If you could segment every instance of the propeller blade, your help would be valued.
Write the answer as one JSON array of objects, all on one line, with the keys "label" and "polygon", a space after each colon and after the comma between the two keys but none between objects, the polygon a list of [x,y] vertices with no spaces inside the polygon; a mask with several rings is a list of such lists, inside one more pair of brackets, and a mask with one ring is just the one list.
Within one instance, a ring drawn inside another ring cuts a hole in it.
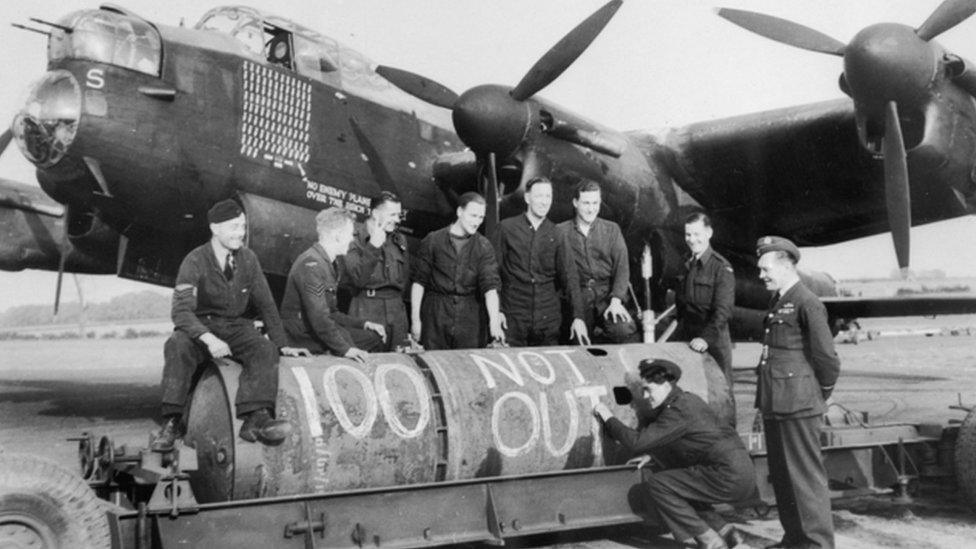
[{"label": "propeller blade", "polygon": [[401,90],[431,104],[448,109],[452,109],[458,97],[454,91],[434,81],[411,72],[387,66],[377,66],[375,71]]},{"label": "propeller blade", "polygon": [[834,55],[843,56],[846,45],[825,34],[805,26],[783,19],[772,16],[754,12],[725,8],[719,8],[716,13],[727,20],[745,29],[775,41],[806,50]]},{"label": "propeller blade", "polygon": [[484,178],[485,188],[484,197],[486,201],[485,224],[485,234],[492,244],[495,249],[498,249],[498,242],[499,236],[498,232],[499,218],[499,199],[496,158],[495,153],[488,153],[484,165]]},{"label": "propeller blade", "polygon": [[0,155],[4,154],[3,153],[9,145],[11,141],[12,137],[12,133],[10,129],[8,129],[1,134],[0,135]]},{"label": "propeller blade", "polygon": [[349,122],[358,141],[362,152],[373,175],[382,190],[396,194],[398,194],[396,185],[391,175],[383,163],[378,150],[374,147],[371,140],[365,135],[360,126],[354,118],[349,118]]},{"label": "propeller blade", "polygon": [[611,0],[574,28],[538,60],[511,92],[511,97],[518,101],[524,100],[534,95],[547,86],[566,70],[587,48],[604,28],[622,4],[622,0]]},{"label": "propeller blade", "polygon": [[899,267],[905,275],[909,264],[911,214],[909,181],[906,154],[898,116],[897,104],[893,101],[887,103],[885,114],[885,132],[883,144],[886,204],[889,223]]},{"label": "propeller blade", "polygon": [[976,0],[945,0],[930,15],[916,30],[916,34],[924,41],[928,41],[957,25],[976,12]]}]

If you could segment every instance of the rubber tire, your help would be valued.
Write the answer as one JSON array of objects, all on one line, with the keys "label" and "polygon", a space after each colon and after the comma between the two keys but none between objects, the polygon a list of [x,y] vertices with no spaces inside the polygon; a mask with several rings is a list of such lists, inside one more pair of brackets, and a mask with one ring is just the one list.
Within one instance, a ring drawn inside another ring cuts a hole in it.
[{"label": "rubber tire", "polygon": [[58,464],[35,456],[19,454],[0,454],[0,528],[5,526],[26,525],[42,539],[44,549],[102,549],[111,547],[111,536],[105,509],[84,480]]},{"label": "rubber tire", "polygon": [[972,409],[959,426],[957,438],[954,448],[954,456],[955,476],[957,485],[962,491],[970,505],[971,509],[976,511],[976,409]]}]

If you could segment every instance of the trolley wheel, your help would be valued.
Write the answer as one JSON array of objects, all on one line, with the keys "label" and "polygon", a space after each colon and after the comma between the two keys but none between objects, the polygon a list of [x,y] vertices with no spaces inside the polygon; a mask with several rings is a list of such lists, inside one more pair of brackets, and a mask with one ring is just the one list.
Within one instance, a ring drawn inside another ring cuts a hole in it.
[{"label": "trolley wheel", "polygon": [[957,484],[964,494],[972,509],[976,511],[976,407],[967,414],[967,416],[959,426],[958,435],[954,449],[954,455],[955,475]]},{"label": "trolley wheel", "polygon": [[111,547],[111,537],[105,510],[87,484],[79,477],[54,462],[29,455],[17,454],[0,454],[0,544],[11,549],[106,548]]}]

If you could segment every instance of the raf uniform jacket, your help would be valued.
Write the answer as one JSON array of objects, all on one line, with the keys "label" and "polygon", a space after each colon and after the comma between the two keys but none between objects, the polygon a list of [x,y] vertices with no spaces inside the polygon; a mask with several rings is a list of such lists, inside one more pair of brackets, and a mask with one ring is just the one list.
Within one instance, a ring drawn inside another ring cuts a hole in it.
[{"label": "raf uniform jacket", "polygon": [[782,419],[803,418],[823,414],[826,410],[820,387],[833,387],[839,375],[840,362],[835,350],[825,308],[816,295],[798,281],[776,300],[764,319],[763,351],[758,368],[758,381],[756,406],[767,419]]},{"label": "raf uniform jacket", "polygon": [[[750,462],[748,454],[739,436],[727,423],[718,419],[714,411],[698,396],[675,386],[659,407],[651,411],[650,422],[639,431],[626,426],[618,418],[609,418],[605,425],[608,433],[633,454],[651,453],[669,469],[674,468],[727,466],[737,469]],[[740,479],[729,479],[730,485],[737,484]]]},{"label": "raf uniform jacket", "polygon": [[688,340],[699,337],[706,341],[710,347],[717,345],[722,335],[728,346],[728,322],[732,312],[734,300],[735,280],[731,264],[719,254],[708,247],[698,260],[691,258],[687,261],[683,277],[680,281],[677,297],[681,337]]},{"label": "raf uniform jacket", "polygon": [[296,259],[289,273],[284,296],[281,306],[281,315],[289,337],[296,345],[305,346],[310,339],[339,356],[345,355],[354,345],[348,331],[343,327],[364,328],[365,322],[341,312],[337,309],[337,297],[338,277],[332,261],[320,244],[316,243]]},{"label": "raf uniform jacket", "polygon": [[235,253],[236,265],[233,278],[228,281],[221,268],[210,241],[191,251],[184,259],[178,271],[172,305],[172,318],[175,328],[184,332],[194,339],[210,331],[206,324],[213,322],[241,322],[250,303],[258,311],[271,340],[278,348],[287,346],[287,339],[271,293],[256,255],[250,249],[242,248]]}]

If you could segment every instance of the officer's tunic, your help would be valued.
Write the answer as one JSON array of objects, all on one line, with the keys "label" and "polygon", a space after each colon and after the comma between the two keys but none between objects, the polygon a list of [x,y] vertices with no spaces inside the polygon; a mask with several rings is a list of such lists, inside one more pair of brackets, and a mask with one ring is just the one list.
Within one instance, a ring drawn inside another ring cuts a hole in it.
[{"label": "officer's tunic", "polygon": [[679,541],[700,535],[710,528],[718,530],[722,523],[718,516],[707,511],[697,510],[693,504],[737,502],[753,495],[755,488],[755,474],[750,456],[736,432],[725,422],[720,420],[712,409],[699,397],[675,386],[660,406],[652,411],[648,423],[639,431],[626,426],[616,418],[609,418],[605,424],[608,434],[634,454],[651,453],[666,469],[644,477],[654,506]]},{"label": "officer's tunic", "polygon": [[[566,239],[565,243],[575,261],[580,290],[570,295],[571,304],[575,310],[581,310],[591,338],[601,339],[595,329],[598,325],[604,333],[602,338],[614,342],[630,341],[638,333],[635,322],[623,323],[605,321],[603,315],[613,297],[619,298],[622,303],[626,303],[630,279],[628,252],[620,228],[616,223],[597,217],[586,234],[582,233],[575,218],[558,224],[557,228],[560,238]],[[581,300],[575,305],[572,300]]]},{"label": "officer's tunic", "polygon": [[[210,358],[209,350],[198,338],[208,331],[227,343],[234,358],[242,364],[243,368],[235,401],[238,416],[263,408],[273,409],[277,392],[278,349],[288,344],[277,309],[256,255],[250,249],[242,248],[235,253],[236,268],[231,279],[227,279],[216,256],[212,242],[193,249],[184,259],[178,271],[172,305],[172,318],[175,330],[164,346],[164,367],[162,385],[162,413],[166,415],[182,413],[194,373],[199,365]],[[250,304],[256,309],[264,323],[270,342],[254,326],[254,320],[243,317]]]},{"label": "officer's tunic", "polygon": [[[676,341],[690,341],[695,338],[701,338],[708,344],[707,351],[716,361],[725,375],[734,409],[734,402],[732,360],[732,349],[728,323],[732,313],[734,302],[735,280],[731,264],[722,256],[708,247],[697,260],[693,257],[686,262],[684,270],[679,280],[679,286],[676,298],[677,306],[678,326],[672,339]],[[732,419],[734,424],[735,414],[733,410]]]},{"label": "officer's tunic", "polygon": [[404,303],[404,292],[409,288],[409,261],[405,239],[400,233],[389,234],[380,248],[370,245],[368,233],[363,230],[357,236],[344,258],[344,263],[347,277],[346,282],[353,290],[348,314],[352,316],[384,325],[387,332],[386,350],[395,350],[397,346],[406,345],[410,327]]},{"label": "officer's tunic", "polygon": [[756,406],[763,417],[770,472],[786,544],[815,547],[833,547],[833,530],[827,481],[820,448],[821,418],[826,409],[820,387],[832,387],[838,378],[840,366],[829,327],[825,307],[801,282],[797,282],[776,300],[766,315],[762,355],[758,369]]},{"label": "officer's tunic", "polygon": [[[526,213],[500,221],[499,227],[499,257],[501,284],[501,308],[507,320],[506,341],[511,346],[540,345],[558,345],[559,333],[562,324],[560,296],[557,290],[557,278],[560,287],[577,289],[579,285],[577,272],[572,261],[556,231],[556,225],[544,218],[537,228],[533,227]],[[582,311],[573,311],[574,317],[582,318]]]},{"label": "officer's tunic", "polygon": [[427,350],[474,348],[484,347],[487,342],[487,317],[482,297],[487,291],[499,289],[500,283],[497,261],[490,240],[478,233],[466,238],[466,242],[457,250],[451,240],[450,225],[429,234],[421,241],[413,267],[412,280],[425,288],[421,311],[422,326],[421,343]]},{"label": "officer's tunic", "polygon": [[285,329],[293,346],[306,348],[315,353],[329,352],[342,357],[353,347],[368,351],[380,350],[382,343],[381,337],[365,329],[365,320],[340,312],[337,307],[338,277],[332,261],[320,244],[317,243],[297,257],[290,270],[281,307],[281,314]]}]

